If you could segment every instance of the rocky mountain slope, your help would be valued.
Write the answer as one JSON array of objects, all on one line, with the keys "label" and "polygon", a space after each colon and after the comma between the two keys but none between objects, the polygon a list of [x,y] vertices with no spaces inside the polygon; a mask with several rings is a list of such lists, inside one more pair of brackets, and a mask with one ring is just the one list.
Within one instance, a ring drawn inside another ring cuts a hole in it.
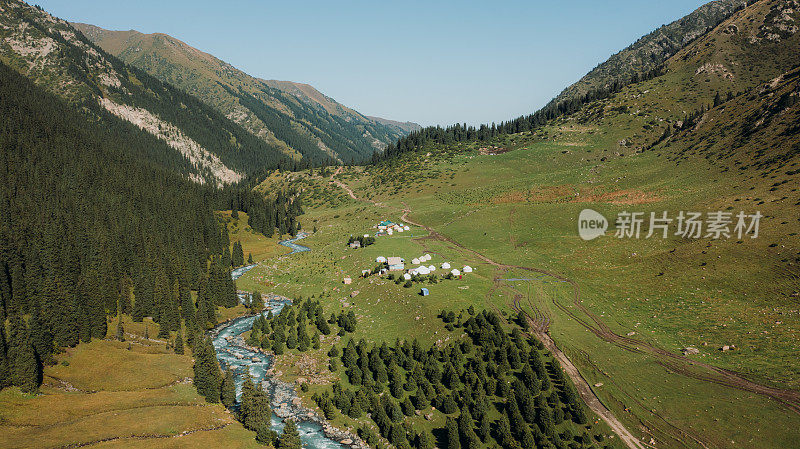
[{"label": "rocky mountain slope", "polygon": [[162,80],[196,96],[267,143],[280,147],[285,153],[317,161],[332,159],[345,162],[363,160],[389,143],[417,128],[414,123],[401,123],[365,116],[331,99],[309,85],[286,81],[266,80],[253,77],[218,59],[168,35],[162,34],[145,34],[135,31],[110,31],[91,25],[76,23],[75,27],[91,40],[108,52]]},{"label": "rocky mountain slope", "polygon": [[798,71],[800,67],[800,3],[796,0],[760,0],[735,13],[712,30],[680,50],[665,62],[663,75],[630,86],[607,99],[589,104],[571,119],[582,122],[611,126],[624,121],[631,130],[622,152],[640,151],[658,147],[679,152],[714,152],[707,157],[721,164],[734,163],[742,170],[786,160],[798,154],[797,129],[793,124],[797,111],[796,103],[800,96],[797,86]]},{"label": "rocky mountain slope", "polygon": [[38,7],[31,6],[21,1],[11,0],[0,4],[0,60],[39,85],[78,106],[99,120],[102,114],[94,110],[99,108],[136,125],[165,142],[185,160],[180,163],[170,162],[171,166],[195,181],[228,184],[241,180],[247,173],[278,165],[288,159],[277,146],[256,138],[234,122],[190,95],[160,81],[133,67],[128,66],[96,46],[68,23],[50,15]]},{"label": "rocky mountain slope", "polygon": [[554,104],[569,100],[578,99],[590,92],[599,88],[607,88],[615,82],[626,84],[636,76],[641,76],[657,68],[678,51],[699,37],[705,34],[750,2],[746,0],[717,0],[704,5],[685,17],[663,26],[644,36],[623,50],[612,56],[585,75],[577,82],[567,87],[553,100]]}]

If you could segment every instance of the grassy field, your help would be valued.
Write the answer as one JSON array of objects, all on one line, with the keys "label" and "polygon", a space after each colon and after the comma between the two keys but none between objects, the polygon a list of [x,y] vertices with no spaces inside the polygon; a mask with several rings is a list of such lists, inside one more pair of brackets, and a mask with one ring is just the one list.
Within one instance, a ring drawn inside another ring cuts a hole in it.
[{"label": "grassy field", "polygon": [[248,260],[248,256],[252,256],[254,262],[257,263],[275,256],[289,252],[287,248],[278,244],[280,236],[267,237],[262,234],[255,232],[248,224],[248,215],[243,212],[238,212],[238,219],[232,218],[231,211],[222,211],[217,213],[219,217],[224,223],[228,230],[231,245],[237,241],[241,242],[243,248],[245,264]]},{"label": "grassy field", "polygon": [[[16,388],[8,388],[0,392],[0,445],[5,448],[51,448],[76,447],[154,448],[213,447],[252,448],[261,447],[254,441],[254,433],[244,429],[221,404],[207,404],[191,384],[192,360],[190,355],[177,355],[166,348],[166,342],[144,339],[146,324],[152,336],[156,325],[148,319],[146,323],[126,323],[126,341],[105,340],[82,344],[59,355],[57,365],[46,368],[40,395],[25,395]],[[112,322],[111,329],[116,329],[116,324]]]},{"label": "grassy field", "polygon": [[[596,394],[637,436],[673,447],[783,447],[798,437],[794,431],[768,432],[771,428],[797,429],[800,416],[767,397],[697,379],[707,373],[699,367],[692,377],[676,371],[661,358],[615,345],[588,331],[585,323],[598,318],[612,332],[676,354],[691,345],[700,351],[691,359],[734,371],[765,385],[796,389],[800,383],[800,372],[792,354],[796,354],[800,316],[796,294],[800,285],[791,274],[800,246],[798,221],[784,198],[797,190],[787,185],[771,191],[774,180],[754,180],[752,171],[731,172],[699,155],[688,155],[685,164],[667,161],[670,151],[619,151],[618,144],[629,132],[614,117],[610,125],[581,125],[565,121],[532,134],[503,136],[490,144],[508,151],[495,155],[482,154],[487,144],[460,144],[414,153],[389,166],[366,169],[357,166],[338,175],[364,202],[333,207],[311,207],[301,219],[305,228],[317,227],[318,232],[302,242],[314,250],[262,264],[239,281],[239,286],[295,296],[321,297],[327,308],[354,310],[359,318],[358,335],[373,341],[418,338],[426,342],[447,341],[448,335],[434,317],[442,309],[467,307],[490,308],[509,313],[513,297],[521,293],[524,310],[549,322],[550,333],[593,386]],[[615,214],[625,210],[641,212],[726,211],[763,214],[759,238],[727,239],[644,238],[634,239],[613,237]],[[430,252],[434,263],[470,264],[477,270],[462,279],[429,285],[431,296],[418,296],[419,284],[408,290],[379,277],[357,279],[361,269],[372,269],[376,255],[410,257]],[[396,221],[407,207],[413,221],[423,223],[468,249],[414,232],[415,238],[402,236],[379,237],[374,245],[357,251],[345,247],[348,236],[374,232],[372,226],[384,218]],[[584,207],[602,212],[612,223],[609,235],[586,243],[578,237],[576,217]],[[490,265],[468,250],[474,250],[498,263],[551,271],[577,282],[581,303],[591,315],[575,308],[570,285],[550,276]],[[345,275],[354,278],[351,285],[341,284]],[[735,350],[722,352],[722,345],[735,345]]]}]

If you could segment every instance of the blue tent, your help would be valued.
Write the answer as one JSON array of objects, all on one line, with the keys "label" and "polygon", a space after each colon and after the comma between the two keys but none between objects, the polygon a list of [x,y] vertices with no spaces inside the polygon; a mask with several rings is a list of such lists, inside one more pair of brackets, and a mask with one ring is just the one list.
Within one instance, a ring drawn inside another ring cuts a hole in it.
[{"label": "blue tent", "polygon": [[426,288],[421,288],[420,294],[423,296],[428,296],[429,294],[429,290]]}]

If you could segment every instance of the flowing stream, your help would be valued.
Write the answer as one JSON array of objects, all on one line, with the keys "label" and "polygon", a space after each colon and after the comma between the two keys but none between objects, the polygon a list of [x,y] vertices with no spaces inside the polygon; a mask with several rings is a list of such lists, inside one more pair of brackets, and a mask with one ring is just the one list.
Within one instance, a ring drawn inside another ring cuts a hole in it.
[{"label": "flowing stream", "polygon": [[[212,335],[219,362],[223,369],[233,369],[237,386],[237,400],[241,393],[241,387],[248,372],[256,382],[269,392],[273,409],[272,429],[280,433],[284,425],[282,418],[291,417],[296,418],[303,448],[318,449],[340,449],[344,446],[338,442],[347,436],[335,439],[327,437],[318,417],[300,407],[293,385],[278,381],[268,371],[273,361],[270,355],[248,349],[241,335],[252,328],[256,316],[248,316],[232,320],[217,328]],[[291,303],[291,299],[271,294],[265,301],[264,315],[270,310],[276,315],[286,304]],[[294,243],[310,234],[302,232],[292,239],[281,241],[280,244],[293,250],[290,254],[311,250],[310,248]],[[256,265],[249,265],[232,271],[232,279],[237,279]],[[241,294],[240,300],[244,299]]]}]

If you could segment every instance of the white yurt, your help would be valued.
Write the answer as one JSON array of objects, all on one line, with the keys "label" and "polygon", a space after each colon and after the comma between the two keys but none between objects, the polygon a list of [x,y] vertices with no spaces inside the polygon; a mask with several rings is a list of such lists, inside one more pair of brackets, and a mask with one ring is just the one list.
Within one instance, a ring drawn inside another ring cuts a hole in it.
[{"label": "white yurt", "polygon": [[461,272],[457,269],[454,269],[450,271],[453,276],[460,276],[461,274]]},{"label": "white yurt", "polygon": [[431,260],[432,258],[433,257],[429,254],[425,254],[424,256],[426,260]]},{"label": "white yurt", "polygon": [[365,234],[363,235],[365,238],[371,236],[369,234]]},{"label": "white yurt", "polygon": [[451,265],[447,262],[445,262],[441,264],[441,268],[446,270],[451,268]]},{"label": "white yurt", "polygon": [[430,270],[425,266],[421,266],[416,269],[416,270],[418,274],[422,275],[426,275],[430,274]]},{"label": "white yurt", "polygon": [[410,227],[408,225],[404,225],[406,226],[403,226],[403,229],[406,231],[410,230]]},{"label": "white yurt", "polygon": [[418,258],[414,258],[413,260],[412,258],[412,264],[417,265],[421,262],[420,261]]},{"label": "white yurt", "polygon": [[382,256],[378,256],[376,259],[376,263],[386,263],[387,261],[386,257]]},{"label": "white yurt", "polygon": [[391,229],[387,229],[386,233],[389,235],[392,235],[393,234],[393,230]]},{"label": "white yurt", "polygon": [[406,280],[410,280],[412,277],[412,275],[408,273],[405,273],[403,276],[404,279]]},{"label": "white yurt", "polygon": [[467,265],[468,266],[464,266],[462,270],[465,273],[469,273],[473,272],[473,268],[471,266]]},{"label": "white yurt", "polygon": [[428,268],[430,272],[436,271],[436,267],[433,265],[429,265]]},{"label": "white yurt", "polygon": [[397,232],[400,233],[404,232],[405,231],[401,228],[397,228]]}]

